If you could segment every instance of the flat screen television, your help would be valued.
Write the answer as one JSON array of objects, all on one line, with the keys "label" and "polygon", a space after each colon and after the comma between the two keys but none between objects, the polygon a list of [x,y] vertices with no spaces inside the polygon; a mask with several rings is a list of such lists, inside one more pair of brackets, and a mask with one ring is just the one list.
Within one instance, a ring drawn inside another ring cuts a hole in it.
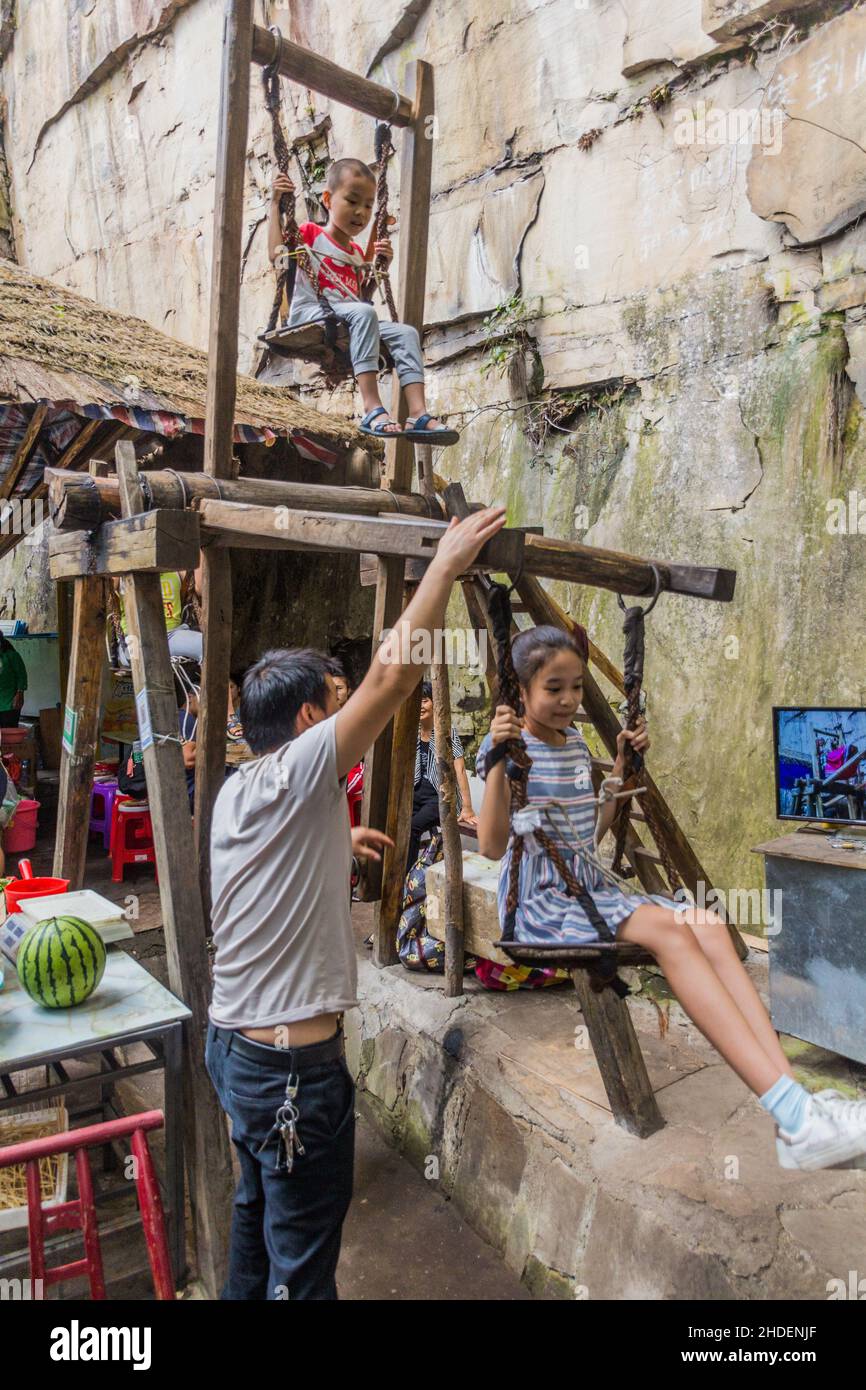
[{"label": "flat screen television", "polygon": [[773,707],[777,815],[781,819],[849,824],[866,824],[866,708]]}]

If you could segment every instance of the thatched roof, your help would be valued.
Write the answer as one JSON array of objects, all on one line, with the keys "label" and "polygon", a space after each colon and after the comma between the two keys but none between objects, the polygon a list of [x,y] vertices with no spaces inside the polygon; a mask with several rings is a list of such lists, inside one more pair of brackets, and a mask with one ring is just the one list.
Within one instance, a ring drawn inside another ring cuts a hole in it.
[{"label": "thatched roof", "polygon": [[[47,279],[36,276],[12,262],[0,259],[0,401],[27,406],[38,400],[66,405],[73,413],[86,407],[130,407],[201,421],[205,416],[207,353],[173,339],[142,320],[108,309]],[[299,431],[338,446],[365,442],[350,425],[323,414],[296,399],[284,389],[261,384],[247,376],[238,375],[235,424],[289,436]]]}]

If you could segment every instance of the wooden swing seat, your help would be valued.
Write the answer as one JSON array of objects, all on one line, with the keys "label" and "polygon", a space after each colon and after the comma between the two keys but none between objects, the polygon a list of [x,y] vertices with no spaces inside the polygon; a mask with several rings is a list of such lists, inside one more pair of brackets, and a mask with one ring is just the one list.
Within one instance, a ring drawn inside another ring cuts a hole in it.
[{"label": "wooden swing seat", "polygon": [[[335,375],[350,379],[354,374],[349,351],[349,332],[346,324],[338,319],[332,340],[324,322],[314,322],[293,326],[284,325],[259,335],[259,339],[272,353],[285,358],[304,361],[319,366]],[[393,366],[393,360],[383,344],[381,345],[380,366],[389,371]]]},{"label": "wooden swing seat", "polygon": [[590,969],[600,961],[613,956],[618,967],[651,964],[656,964],[655,958],[641,946],[627,942],[601,942],[584,945],[564,946],[556,943],[549,946],[514,941],[498,940],[495,945],[517,964],[530,967],[556,967],[568,970]]}]

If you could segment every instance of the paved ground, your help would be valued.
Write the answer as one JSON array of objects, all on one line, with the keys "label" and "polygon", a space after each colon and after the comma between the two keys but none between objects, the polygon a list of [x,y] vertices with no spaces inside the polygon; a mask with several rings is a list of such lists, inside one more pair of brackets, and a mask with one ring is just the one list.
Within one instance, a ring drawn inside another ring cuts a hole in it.
[{"label": "paved ground", "polygon": [[355,1199],[344,1229],[343,1252],[337,1275],[341,1298],[355,1300],[531,1300],[531,1295],[488,1245],[467,1226],[454,1206],[392,1149],[368,1123],[360,1119],[357,1132]]}]

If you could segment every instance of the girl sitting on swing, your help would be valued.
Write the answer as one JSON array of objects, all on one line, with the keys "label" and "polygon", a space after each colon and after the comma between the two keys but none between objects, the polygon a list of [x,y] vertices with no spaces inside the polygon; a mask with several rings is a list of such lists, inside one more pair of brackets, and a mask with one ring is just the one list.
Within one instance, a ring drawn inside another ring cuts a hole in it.
[{"label": "girl sitting on swing", "polygon": [[[526,807],[544,807],[541,824],[578,882],[592,895],[574,896],[549,855],[526,834],[514,901],[514,940],[546,946],[585,945],[603,938],[592,918],[597,913],[616,940],[638,944],[654,956],[686,1013],[773,1117],[777,1127],[777,1156],[782,1167],[809,1170],[835,1166],[866,1167],[866,1159],[850,1162],[866,1152],[866,1102],[845,1100],[836,1090],[810,1095],[796,1080],[763,1003],[737,955],[726,926],[717,914],[666,898],[625,890],[599,869],[592,851],[612,824],[618,803],[609,799],[600,806],[597,829],[589,749],[572,723],[581,703],[588,642],[584,628],[575,628],[573,635],[553,626],[539,626],[516,635],[510,649],[522,717],[509,704],[499,704],[478,754],[476,771],[487,783],[478,825],[478,849],[490,859],[503,858],[499,884],[499,917],[504,924],[508,916],[510,852],[513,841],[510,786],[500,745],[522,743],[531,761],[526,788]],[[642,719],[633,732],[623,728],[617,738],[617,754],[611,778],[623,777],[627,744],[640,753],[650,745]]]}]

